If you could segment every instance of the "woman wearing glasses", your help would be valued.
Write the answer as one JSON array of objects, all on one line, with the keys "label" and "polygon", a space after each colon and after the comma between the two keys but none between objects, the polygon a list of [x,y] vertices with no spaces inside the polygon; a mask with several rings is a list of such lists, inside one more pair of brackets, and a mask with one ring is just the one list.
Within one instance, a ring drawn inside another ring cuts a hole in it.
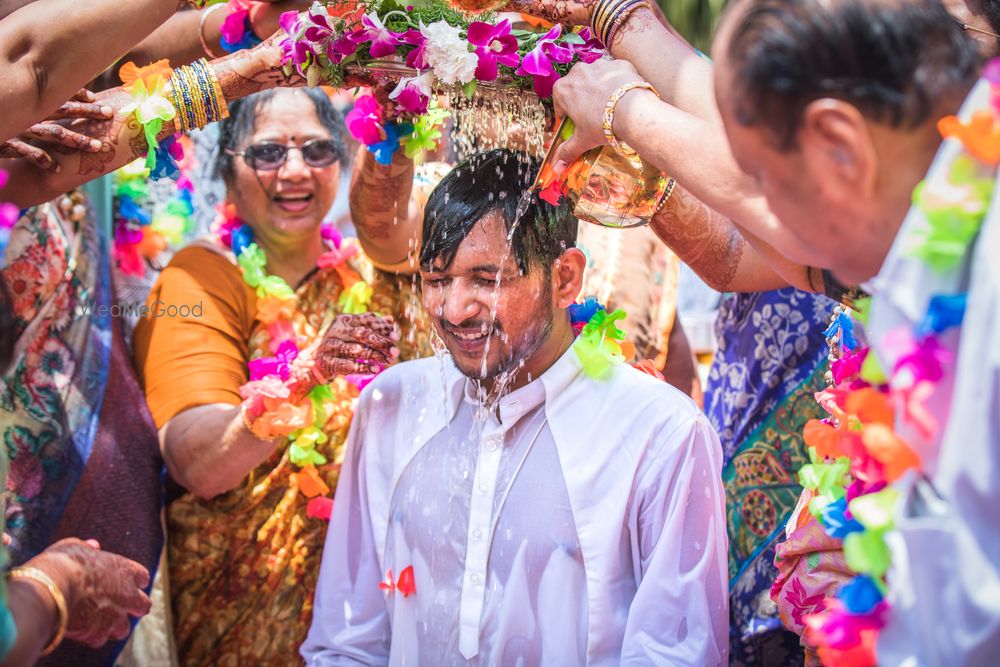
[{"label": "woman wearing glasses", "polygon": [[354,398],[368,377],[397,360],[429,353],[422,314],[409,274],[409,259],[417,247],[417,221],[408,214],[408,193],[397,201],[390,181],[409,182],[412,167],[402,162],[384,168],[361,156],[352,188],[352,201],[380,182],[383,202],[353,215],[362,245],[356,255],[322,220],[335,198],[344,151],[342,120],[323,93],[312,89],[277,89],[230,104],[231,117],[222,123],[217,167],[229,191],[217,234],[179,252],[160,276],[149,297],[150,315],[141,320],[134,335],[136,360],[170,474],[182,488],[167,509],[169,577],[179,659],[183,665],[286,665],[298,662],[297,650],[308,629],[321,548]]}]

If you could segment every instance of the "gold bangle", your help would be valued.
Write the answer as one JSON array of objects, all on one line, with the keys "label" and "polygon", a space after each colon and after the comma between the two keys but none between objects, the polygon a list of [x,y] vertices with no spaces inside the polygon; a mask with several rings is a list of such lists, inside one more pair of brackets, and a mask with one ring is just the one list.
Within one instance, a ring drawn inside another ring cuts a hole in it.
[{"label": "gold bangle", "polygon": [[9,576],[10,580],[23,580],[32,581],[42,586],[48,591],[54,602],[58,613],[58,626],[54,635],[40,655],[45,656],[53,652],[62,641],[66,633],[68,622],[68,611],[65,598],[61,591],[49,575],[40,569],[28,566],[29,567],[16,567],[10,571]]},{"label": "gold bangle", "polygon": [[640,166],[637,152],[623,142],[619,141],[614,132],[613,127],[614,117],[617,105],[627,92],[636,89],[646,89],[659,96],[654,87],[646,81],[636,81],[621,86],[612,94],[607,103],[604,112],[602,129],[606,140],[618,154],[627,159],[635,166]]},{"label": "gold bangle", "polygon": [[205,36],[205,27],[207,20],[211,14],[225,7],[225,4],[215,4],[201,11],[198,30],[199,38],[204,53],[210,58],[214,59],[221,57],[213,52],[209,45],[208,41]]}]

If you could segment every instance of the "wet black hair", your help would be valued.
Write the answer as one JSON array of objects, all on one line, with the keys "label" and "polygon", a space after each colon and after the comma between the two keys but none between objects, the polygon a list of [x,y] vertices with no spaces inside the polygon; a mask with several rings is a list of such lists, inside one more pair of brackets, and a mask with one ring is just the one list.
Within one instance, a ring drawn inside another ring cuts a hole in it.
[{"label": "wet black hair", "polygon": [[[422,270],[430,270],[435,261],[442,260],[445,267],[450,266],[461,244],[478,222],[492,213],[499,213],[509,233],[516,219],[519,202],[531,187],[540,165],[538,161],[521,152],[505,149],[497,149],[474,155],[454,168],[431,193],[425,208],[423,224],[423,243],[419,259]],[[525,275],[532,264],[539,264],[549,271],[554,262],[567,248],[575,246],[578,224],[567,201],[557,207],[539,199],[536,193],[530,193],[527,207],[513,232],[511,240],[514,257],[520,271]]]},{"label": "wet black hair", "polygon": [[[234,175],[234,156],[227,151],[239,151],[245,148],[245,144],[255,131],[257,114],[283,89],[276,88],[263,91],[229,103],[229,117],[220,122],[220,132],[218,150],[215,165],[217,175],[227,182],[231,181]],[[298,91],[306,94],[315,106],[319,122],[330,131],[331,137],[336,143],[339,162],[343,165],[347,157],[347,150],[344,140],[345,127],[342,116],[334,107],[329,98],[322,90],[314,88],[299,88]]]},{"label": "wet black hair", "polygon": [[973,43],[938,0],[744,0],[730,10],[738,12],[737,23],[728,43],[727,58],[731,66],[736,120],[745,126],[762,125],[771,131],[780,149],[792,149],[803,111],[810,102],[822,98],[837,98],[856,106],[868,119],[899,128],[914,128],[928,121],[942,98],[963,96],[976,80],[980,61]]}]

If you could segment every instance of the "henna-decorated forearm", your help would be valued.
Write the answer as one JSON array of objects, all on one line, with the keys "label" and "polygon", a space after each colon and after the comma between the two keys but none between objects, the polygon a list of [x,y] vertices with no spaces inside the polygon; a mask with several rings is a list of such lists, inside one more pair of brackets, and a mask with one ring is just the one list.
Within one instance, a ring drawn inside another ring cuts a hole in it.
[{"label": "henna-decorated forearm", "polygon": [[[86,120],[71,124],[73,130],[95,138],[102,143],[101,151],[86,153],[77,152],[59,156],[60,173],[45,172],[26,160],[12,160],[3,166],[10,171],[10,182],[4,192],[4,198],[23,208],[42,203],[101,175],[115,170],[147,152],[147,145],[142,128],[132,114],[119,111],[133,100],[130,95],[120,87],[99,93],[98,102],[115,110],[113,118],[106,120]],[[286,76],[281,67],[277,40],[272,39],[254,49],[241,51],[209,63],[220,82],[226,100],[237,99],[272,87],[304,85],[304,81],[296,75]],[[166,121],[160,134],[161,140],[178,130],[173,121]]]},{"label": "henna-decorated forearm", "polygon": [[350,186],[350,207],[352,218],[361,244],[369,258],[381,265],[397,265],[415,253],[419,241],[421,212],[411,202],[414,171],[413,161],[404,156],[400,150],[396,152],[390,165],[381,165],[376,162],[372,153],[361,147],[359,151]]},{"label": "henna-decorated forearm", "polygon": [[729,291],[744,251],[746,243],[739,231],[733,224],[697,199],[678,185],[668,201],[652,219],[650,225],[655,234],[667,245],[710,286],[719,291]]}]

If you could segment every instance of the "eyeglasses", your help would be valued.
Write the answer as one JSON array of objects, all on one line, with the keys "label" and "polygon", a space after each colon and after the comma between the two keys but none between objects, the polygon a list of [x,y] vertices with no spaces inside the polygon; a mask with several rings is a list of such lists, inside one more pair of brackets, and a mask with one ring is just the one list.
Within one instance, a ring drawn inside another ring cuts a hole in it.
[{"label": "eyeglasses", "polygon": [[258,171],[271,171],[279,169],[287,160],[288,154],[291,150],[297,150],[301,152],[303,160],[309,167],[320,168],[327,167],[338,161],[338,148],[336,142],[331,139],[315,139],[307,142],[301,146],[289,146],[272,142],[266,142],[250,145],[243,151],[238,152],[227,150],[229,154],[243,157],[248,166]]}]

